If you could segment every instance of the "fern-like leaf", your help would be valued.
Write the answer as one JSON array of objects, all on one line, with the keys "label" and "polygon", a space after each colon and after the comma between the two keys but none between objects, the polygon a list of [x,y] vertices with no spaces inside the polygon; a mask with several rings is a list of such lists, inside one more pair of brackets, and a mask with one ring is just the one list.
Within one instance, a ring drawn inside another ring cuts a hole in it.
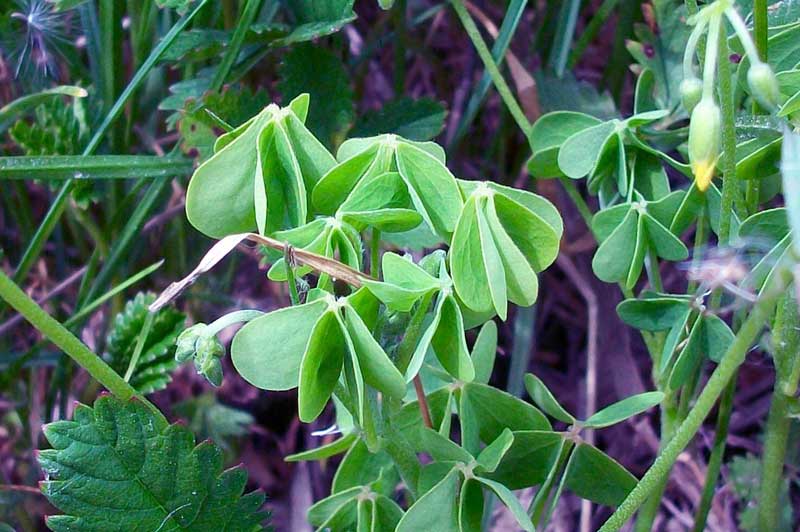
[{"label": "fern-like leaf", "polygon": [[[166,307],[157,312],[143,349],[130,382],[140,392],[146,394],[165,388],[171,380],[171,373],[177,366],[174,356],[176,339],[184,327],[185,315],[171,307]],[[105,357],[114,370],[121,374],[125,373],[133,355],[137,341],[148,312],[147,307],[156,297],[152,294],[140,293],[127,303],[124,310],[115,317],[112,329],[107,337]]]},{"label": "fern-like leaf", "polygon": [[78,405],[72,421],[59,421],[45,426],[44,433],[53,448],[39,452],[39,462],[47,477],[41,484],[42,491],[52,504],[66,514],[48,517],[47,525],[52,531],[113,532],[168,532],[185,531],[250,532],[263,529],[262,524],[269,514],[260,511],[265,497],[260,491],[243,494],[247,478],[246,472],[240,467],[223,471],[221,450],[209,440],[195,446],[194,436],[186,427],[176,424],[170,425],[138,400],[126,402],[105,394],[96,400],[93,407]]}]

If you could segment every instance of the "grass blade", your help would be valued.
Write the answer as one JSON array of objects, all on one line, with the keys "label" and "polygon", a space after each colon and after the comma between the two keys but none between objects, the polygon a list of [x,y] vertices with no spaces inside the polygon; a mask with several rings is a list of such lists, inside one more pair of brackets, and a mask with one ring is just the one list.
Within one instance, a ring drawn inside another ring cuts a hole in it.
[{"label": "grass blade", "polygon": [[183,174],[191,172],[193,163],[190,159],[175,157],[113,155],[102,155],[100,156],[38,156],[4,157],[0,158],[0,180],[22,180],[33,179],[51,181],[78,179],[129,179],[163,177]]}]

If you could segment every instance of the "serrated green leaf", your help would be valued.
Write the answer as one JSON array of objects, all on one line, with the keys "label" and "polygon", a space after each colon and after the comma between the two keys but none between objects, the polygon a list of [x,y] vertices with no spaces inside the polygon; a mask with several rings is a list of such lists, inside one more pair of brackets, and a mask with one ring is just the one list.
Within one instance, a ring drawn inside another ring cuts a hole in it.
[{"label": "serrated green leaf", "polygon": [[[156,313],[130,382],[140,393],[147,394],[165,388],[172,379],[171,372],[178,366],[175,357],[175,341],[184,328],[185,315],[171,307],[165,307]],[[140,293],[126,303],[124,310],[115,316],[113,326],[107,337],[104,357],[115,371],[120,374],[125,374],[135,349],[136,344],[149,312],[147,306],[155,300],[154,294]]]},{"label": "serrated green leaf", "polygon": [[182,425],[169,425],[136,399],[126,403],[112,396],[102,396],[96,400],[93,408],[81,405],[75,410],[73,421],[61,421],[45,426],[44,433],[53,448],[39,452],[39,463],[49,479],[42,483],[42,490],[52,504],[66,513],[48,518],[48,526],[55,531],[83,530],[94,531],[155,530],[159,529],[203,531],[216,530],[249,532],[260,529],[266,514],[259,512],[265,497],[257,492],[243,495],[247,474],[241,467],[223,471],[221,451],[209,441],[196,446],[192,434]]}]

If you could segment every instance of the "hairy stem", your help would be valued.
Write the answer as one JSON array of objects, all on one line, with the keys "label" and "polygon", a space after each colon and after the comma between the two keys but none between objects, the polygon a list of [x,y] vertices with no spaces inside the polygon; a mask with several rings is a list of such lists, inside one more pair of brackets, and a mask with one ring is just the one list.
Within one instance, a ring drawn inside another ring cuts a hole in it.
[{"label": "hairy stem", "polygon": [[[123,379],[108,365],[65,327],[46,312],[19,288],[4,272],[0,271],[0,295],[9,305],[26,318],[33,326],[82,367],[97,381],[112,393],[123,400],[128,400],[138,395],[135,389]],[[145,398],[138,398],[149,405]]]},{"label": "hairy stem", "polygon": [[677,430],[674,436],[660,454],[646,473],[614,513],[601,528],[599,532],[609,532],[619,530],[645,501],[668,475],[678,457],[695,435],[745,358],[750,347],[757,339],[764,325],[770,316],[777,300],[789,284],[791,276],[787,270],[782,270],[774,278],[745,321],[703,390],[698,397],[697,401]]},{"label": "hairy stem", "polygon": [[777,385],[773,394],[766,427],[766,434],[762,460],[762,472],[758,502],[758,531],[763,532],[770,532],[779,529],[779,520],[782,512],[779,506],[780,490],[783,479],[783,472],[791,422],[791,418],[789,414],[790,399]]}]

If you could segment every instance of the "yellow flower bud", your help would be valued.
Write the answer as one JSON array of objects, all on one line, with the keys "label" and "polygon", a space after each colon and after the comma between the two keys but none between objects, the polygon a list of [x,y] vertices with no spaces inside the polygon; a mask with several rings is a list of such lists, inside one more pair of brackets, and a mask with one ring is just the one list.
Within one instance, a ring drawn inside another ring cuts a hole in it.
[{"label": "yellow flower bud", "polygon": [[704,97],[692,112],[690,121],[688,145],[689,161],[699,190],[704,191],[708,188],[713,176],[717,160],[720,154],[721,138],[721,110],[711,97]]}]

